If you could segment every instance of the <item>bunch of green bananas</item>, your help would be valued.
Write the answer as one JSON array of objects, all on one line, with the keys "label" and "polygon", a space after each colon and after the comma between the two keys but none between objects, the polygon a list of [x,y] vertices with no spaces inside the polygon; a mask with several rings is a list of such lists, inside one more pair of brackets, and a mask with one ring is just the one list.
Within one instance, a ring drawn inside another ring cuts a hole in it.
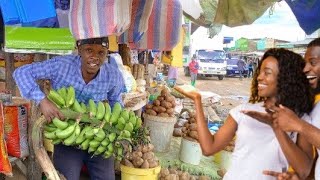
[{"label": "bunch of green bananas", "polygon": [[51,123],[44,126],[44,136],[48,139],[52,140],[53,144],[57,144],[62,143],[68,146],[76,146],[93,154],[94,155],[101,155],[106,158],[110,157],[112,155],[119,161],[123,158],[124,148],[120,142],[125,140],[131,143],[132,141],[132,135],[142,127],[142,122],[141,118],[136,116],[133,111],[129,111],[122,108],[120,103],[115,103],[112,109],[108,103],[104,103],[100,101],[96,104],[91,98],[88,102],[88,106],[82,102],[80,104],[75,97],[75,89],[71,86],[67,88],[64,87],[56,91],[51,89],[47,97],[58,106],[67,119],[79,119],[75,120],[62,121],[56,118],[53,119]]}]

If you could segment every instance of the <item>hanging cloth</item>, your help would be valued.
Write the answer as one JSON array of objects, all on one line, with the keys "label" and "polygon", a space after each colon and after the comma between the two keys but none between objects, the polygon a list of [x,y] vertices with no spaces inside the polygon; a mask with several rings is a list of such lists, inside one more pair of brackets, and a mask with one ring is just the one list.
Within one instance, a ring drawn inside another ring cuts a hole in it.
[{"label": "hanging cloth", "polygon": [[291,9],[297,20],[301,28],[304,30],[306,34],[310,35],[311,34],[315,31],[320,28],[320,1],[318,0],[301,0],[297,1],[290,0],[286,0],[287,3]]},{"label": "hanging cloth", "polygon": [[148,22],[153,6],[154,0],[133,0],[132,5],[131,17],[131,21],[129,29],[122,34],[119,38],[119,43],[122,44],[136,43],[140,40],[144,32],[146,32],[148,28]]},{"label": "hanging cloth", "polygon": [[278,0],[221,0],[218,2],[218,6],[214,20],[215,23],[223,24],[227,26],[232,27],[244,25],[251,24],[258,18],[263,15],[264,12]]},{"label": "hanging cloth", "polygon": [[180,38],[180,31],[182,27],[182,8],[179,0],[155,0],[148,23],[148,30],[144,34],[141,40],[137,43],[135,43],[135,48],[143,50],[149,49],[162,51],[165,50],[170,50],[174,48],[177,44]]}]

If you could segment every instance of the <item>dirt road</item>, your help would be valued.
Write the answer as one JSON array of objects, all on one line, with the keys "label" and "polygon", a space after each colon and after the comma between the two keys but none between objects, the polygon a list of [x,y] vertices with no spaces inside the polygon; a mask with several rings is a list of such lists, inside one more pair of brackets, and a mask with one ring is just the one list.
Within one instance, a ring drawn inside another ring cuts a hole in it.
[{"label": "dirt road", "polygon": [[[220,103],[216,105],[216,110],[221,119],[225,119],[230,109],[236,106],[242,102],[247,102],[250,94],[250,90],[251,82],[252,78],[244,78],[241,80],[237,77],[226,77],[222,80],[220,80],[216,77],[212,77],[208,78],[199,78],[196,82],[196,88],[202,91],[210,91],[217,94],[221,96]],[[179,77],[177,83],[180,84],[190,84],[190,77],[184,76],[182,67],[179,71]]]}]

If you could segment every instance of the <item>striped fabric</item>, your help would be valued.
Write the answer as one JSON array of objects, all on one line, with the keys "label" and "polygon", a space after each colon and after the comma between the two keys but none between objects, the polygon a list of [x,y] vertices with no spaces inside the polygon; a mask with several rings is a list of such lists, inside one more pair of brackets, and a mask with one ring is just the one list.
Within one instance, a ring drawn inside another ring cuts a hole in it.
[{"label": "striped fabric", "polygon": [[148,22],[148,30],[143,34],[142,38],[139,42],[132,44],[128,43],[132,49],[136,48],[142,50],[148,49],[159,50],[172,50],[177,44],[179,40],[180,34],[180,30],[182,26],[182,8],[179,0],[154,0],[153,6]]},{"label": "striped fabric", "polygon": [[129,26],[130,15],[130,11],[132,0],[95,0],[71,0],[70,5],[69,20],[69,26],[72,34],[77,40],[82,39],[92,38],[103,37],[111,35],[119,35],[125,31]]},{"label": "striped fabric", "polygon": [[146,32],[148,28],[148,22],[153,6],[154,0],[133,0],[132,4],[131,19],[131,23],[129,29],[122,34],[119,38],[119,42],[120,44],[129,43],[137,43],[141,38],[144,32]]}]

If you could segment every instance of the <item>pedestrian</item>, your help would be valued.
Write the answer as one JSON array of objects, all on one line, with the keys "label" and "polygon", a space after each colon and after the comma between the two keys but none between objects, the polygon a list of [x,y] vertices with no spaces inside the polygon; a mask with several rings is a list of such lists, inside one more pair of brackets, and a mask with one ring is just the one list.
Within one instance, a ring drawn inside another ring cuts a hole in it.
[{"label": "pedestrian", "polygon": [[249,60],[248,65],[248,78],[253,77],[253,61],[251,60]]},{"label": "pedestrian", "polygon": [[[57,107],[47,98],[45,94],[40,88],[37,83],[38,80],[45,79],[50,80],[53,89],[57,90],[63,87],[73,86],[76,94],[76,99],[80,102],[88,103],[90,98],[96,102],[107,100],[112,107],[117,102],[121,102],[121,94],[123,90],[124,84],[121,74],[117,67],[108,63],[106,60],[108,53],[108,38],[79,39],[76,43],[79,55],[72,55],[58,56],[48,60],[23,66],[14,71],[13,76],[20,90],[22,97],[35,101],[40,106],[40,110],[49,122],[55,117],[60,119],[64,119],[63,115]],[[87,166],[91,179],[115,179],[114,166],[114,158],[110,158],[106,159],[101,156],[93,156],[86,151],[73,147],[59,144],[54,146],[54,151],[53,160],[55,168],[69,180],[79,180],[81,170],[83,163]]]},{"label": "pedestrian", "polygon": [[189,62],[189,67],[191,79],[191,84],[194,88],[195,86],[195,85],[197,77],[199,66],[199,64],[198,64],[196,55],[194,54],[192,58],[190,64]]},{"label": "pedestrian", "polygon": [[241,79],[242,81],[243,75],[245,68],[246,65],[244,61],[240,58],[237,63],[237,65],[240,77],[240,81]]},{"label": "pedestrian", "polygon": [[[320,152],[320,97],[319,95],[320,91],[320,37],[312,41],[308,44],[307,49],[305,55],[305,60],[306,64],[304,70],[306,75],[309,80],[310,85],[313,89],[315,94],[317,94],[315,101],[315,104],[311,113],[312,124],[306,123],[299,117],[293,112],[283,104],[278,107],[274,107],[273,109],[276,113],[276,117],[274,117],[273,122],[279,126],[283,130],[289,132],[297,132],[306,139],[310,143],[317,148],[318,155]],[[298,175],[291,172],[284,173],[271,171],[267,170],[269,171],[265,171],[265,174],[278,177],[278,179],[289,180],[303,179],[303,177],[297,177]],[[314,177],[316,180],[320,180],[320,159],[318,158],[316,163],[316,167]]]},{"label": "pedestrian", "polygon": [[176,67],[171,65],[169,66],[168,75],[168,83],[170,87],[174,87],[176,83],[178,76],[178,67]]},{"label": "pedestrian", "polygon": [[194,101],[196,109],[197,130],[199,139],[203,154],[207,156],[215,154],[225,148],[236,135],[235,146],[231,161],[231,165],[223,178],[225,180],[243,179],[248,180],[267,180],[275,178],[262,174],[263,170],[268,169],[276,171],[280,171],[287,168],[290,164],[302,178],[308,174],[308,169],[311,165],[312,161],[312,146],[308,144],[305,138],[295,133],[286,133],[272,124],[268,124],[262,123],[246,114],[248,111],[269,112],[267,108],[274,104],[285,104],[297,114],[306,121],[311,121],[307,114],[312,110],[313,97],[306,77],[303,71],[304,65],[304,60],[300,55],[285,49],[269,49],[264,55],[252,80],[251,96],[248,103],[241,104],[231,110],[223,126],[213,135],[208,129],[207,122],[205,119],[200,94],[194,91],[188,92],[178,87],[176,89],[180,92]]}]

